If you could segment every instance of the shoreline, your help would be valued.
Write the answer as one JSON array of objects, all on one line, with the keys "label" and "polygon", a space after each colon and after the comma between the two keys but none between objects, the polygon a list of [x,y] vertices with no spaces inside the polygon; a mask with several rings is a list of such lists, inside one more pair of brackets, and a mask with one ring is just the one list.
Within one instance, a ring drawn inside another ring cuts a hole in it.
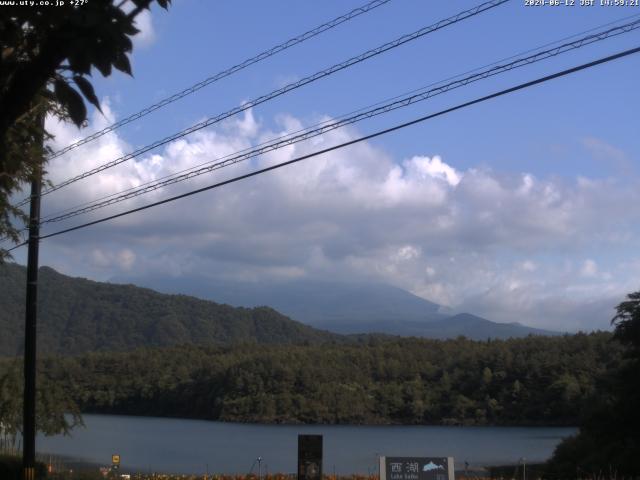
[{"label": "shoreline", "polygon": [[[150,467],[143,469],[128,467],[124,464],[117,471],[117,475],[130,475],[134,478],[142,480],[161,478],[165,480],[180,479],[224,480],[259,480],[257,473],[223,472],[206,472],[199,473],[158,470]],[[82,472],[96,475],[105,475],[102,473],[110,470],[110,465],[103,463],[93,462],[64,455],[57,455],[46,453],[37,453],[37,461],[52,468],[51,473],[77,473]],[[520,468],[521,463],[510,463],[498,465],[468,465],[467,468],[462,468],[464,464],[457,463],[455,469],[455,479],[509,478],[511,472]],[[333,474],[324,472],[323,479],[329,480],[379,480],[379,475],[375,473],[354,472],[350,473]],[[274,480],[297,479],[296,472],[264,472],[259,479]],[[539,472],[545,468],[545,464],[538,462],[526,465],[528,472]],[[20,455],[13,458],[19,459]]]},{"label": "shoreline", "polygon": [[193,417],[169,416],[164,416],[124,413],[117,413],[89,411],[81,413],[81,416],[88,415],[96,416],[123,417],[143,419],[150,419],[173,420],[216,423],[228,425],[266,426],[301,427],[408,427],[461,428],[538,428],[542,429],[553,428],[564,428],[576,429],[580,428],[576,425],[560,423],[552,424],[533,423],[515,424],[498,424],[458,423],[435,423],[431,424],[405,423],[318,423],[292,422],[260,422],[236,420],[227,420]]},{"label": "shoreline", "polygon": [[247,473],[256,458],[262,457],[264,470],[282,472],[295,471],[297,462],[297,439],[300,434],[323,434],[323,448],[326,471],[339,474],[376,472],[378,456],[453,456],[457,468],[463,471],[465,462],[469,462],[470,468],[500,465],[516,465],[521,457],[526,457],[531,463],[546,461],[562,438],[576,433],[576,428],[512,427],[388,426],[312,425],[252,424],[205,421],[188,419],[91,414],[85,417],[86,428],[72,430],[71,437],[39,437],[37,443],[38,451],[64,456],[80,462],[105,466],[110,464],[112,454],[121,455],[124,468],[145,472],[152,467],[159,471],[176,472],[187,474],[203,473],[208,463],[210,471]]}]

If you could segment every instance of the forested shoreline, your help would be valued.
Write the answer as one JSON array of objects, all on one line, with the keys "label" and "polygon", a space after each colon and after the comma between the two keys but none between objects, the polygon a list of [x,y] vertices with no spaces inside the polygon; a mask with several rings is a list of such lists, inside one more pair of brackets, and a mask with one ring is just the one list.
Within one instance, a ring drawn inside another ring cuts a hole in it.
[{"label": "forested shoreline", "polygon": [[[594,396],[597,377],[620,362],[622,350],[608,332],[479,342],[462,338],[444,341],[412,338],[385,339],[372,337],[358,345],[269,345],[249,344],[226,347],[189,346],[141,349],[123,353],[94,353],[75,356],[46,357],[39,364],[41,383],[57,393],[52,401],[73,400],[81,412],[193,418],[223,421],[273,423],[487,425],[577,425],[587,399]],[[1,369],[19,377],[18,362],[7,358],[0,363]]]}]

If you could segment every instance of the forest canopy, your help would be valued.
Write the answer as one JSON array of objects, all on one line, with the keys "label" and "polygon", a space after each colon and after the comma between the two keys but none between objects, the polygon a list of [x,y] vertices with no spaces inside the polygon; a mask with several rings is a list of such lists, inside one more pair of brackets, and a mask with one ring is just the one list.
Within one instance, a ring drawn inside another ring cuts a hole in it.
[{"label": "forest canopy", "polygon": [[231,347],[184,346],[117,353],[93,353],[75,356],[45,358],[39,365],[41,377],[56,379],[83,412],[198,418],[214,420],[250,422],[371,424],[576,425],[586,405],[585,400],[596,393],[596,378],[620,363],[623,349],[612,341],[609,332],[482,342],[460,339],[443,341],[411,338],[397,339],[366,337],[351,345],[328,343],[317,345],[238,345]]}]

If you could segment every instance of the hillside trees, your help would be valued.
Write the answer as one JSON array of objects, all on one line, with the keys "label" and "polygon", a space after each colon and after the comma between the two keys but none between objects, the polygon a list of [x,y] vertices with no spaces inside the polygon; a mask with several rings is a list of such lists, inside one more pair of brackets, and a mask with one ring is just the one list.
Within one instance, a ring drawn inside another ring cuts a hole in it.
[{"label": "hillside trees", "polygon": [[549,472],[559,476],[574,476],[576,471],[592,476],[604,473],[612,476],[637,477],[640,472],[637,461],[640,456],[640,291],[628,295],[627,299],[618,305],[617,312],[611,323],[616,326],[610,348],[617,348],[616,343],[624,346],[622,361],[599,377],[597,392],[589,397],[590,408],[584,413],[579,433],[574,437],[567,439],[558,446],[549,464]]},{"label": "hillside trees", "polygon": [[[82,421],[77,403],[71,398],[65,385],[68,381],[64,372],[60,370],[42,377],[36,397],[36,429],[46,435],[52,435],[62,433],[66,434],[77,425],[82,425]],[[0,370],[0,423],[3,433],[15,438],[17,434],[22,432],[23,413],[22,404],[23,375],[21,363],[16,360],[12,360],[5,363],[4,368]]]},{"label": "hillside trees", "polygon": [[[38,351],[42,354],[78,354],[90,351],[122,351],[147,346],[165,347],[184,344],[213,345],[232,344],[240,341],[275,344],[308,342],[312,344],[332,341],[341,342],[347,339],[294,321],[267,307],[245,308],[233,307],[182,295],[167,295],[131,285],[111,284],[64,276],[47,267],[40,267],[39,288]],[[23,343],[24,300],[26,280],[26,268],[7,262],[0,267],[0,331],[0,355],[15,355],[21,351]]]},{"label": "hillside trees", "polygon": [[140,349],[132,352],[91,353],[73,357],[51,357],[42,367],[44,376],[67,379],[58,381],[85,412],[200,418],[214,420],[252,422],[301,423],[521,425],[575,425],[582,410],[589,408],[590,398],[565,395],[565,384],[577,385],[581,392],[593,391],[596,377],[621,362],[621,345],[610,343],[611,333],[596,333],[557,337],[531,337],[506,341],[474,342],[463,338],[445,341],[404,338],[345,344],[292,345],[240,344],[230,347],[188,346]]}]

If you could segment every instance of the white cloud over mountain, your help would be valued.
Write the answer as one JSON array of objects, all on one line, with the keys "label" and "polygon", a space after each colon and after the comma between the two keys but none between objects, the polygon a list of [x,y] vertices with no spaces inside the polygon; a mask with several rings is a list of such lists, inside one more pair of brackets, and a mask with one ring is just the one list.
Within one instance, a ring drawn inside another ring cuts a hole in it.
[{"label": "white cloud over mountain", "polygon": [[[479,167],[462,170],[446,162],[446,152],[435,155],[426,150],[406,159],[398,159],[366,141],[260,176],[101,225],[47,240],[41,261],[69,273],[104,279],[127,271],[175,275],[194,273],[253,281],[304,277],[357,278],[393,284],[456,310],[466,310],[499,321],[518,321],[541,327],[559,329],[606,327],[614,306],[624,294],[638,288],[640,254],[635,251],[639,214],[629,206],[639,204],[638,183],[596,179],[539,178],[529,173],[514,175]],[[270,131],[249,113],[212,130],[203,131],[45,197],[43,208],[45,214],[141,184],[229,154],[302,127],[300,120],[284,115],[278,119],[279,131]],[[65,224],[70,225],[144,204],[359,137],[356,129],[341,129],[303,144],[288,147],[96,213]],[[117,133],[111,133],[50,163],[48,170],[54,183],[120,156],[133,148]],[[68,125],[50,123],[58,148],[90,133]],[[106,118],[95,116],[90,130],[99,129],[115,120],[107,102],[104,107]],[[45,233],[59,229],[47,225]]]}]

